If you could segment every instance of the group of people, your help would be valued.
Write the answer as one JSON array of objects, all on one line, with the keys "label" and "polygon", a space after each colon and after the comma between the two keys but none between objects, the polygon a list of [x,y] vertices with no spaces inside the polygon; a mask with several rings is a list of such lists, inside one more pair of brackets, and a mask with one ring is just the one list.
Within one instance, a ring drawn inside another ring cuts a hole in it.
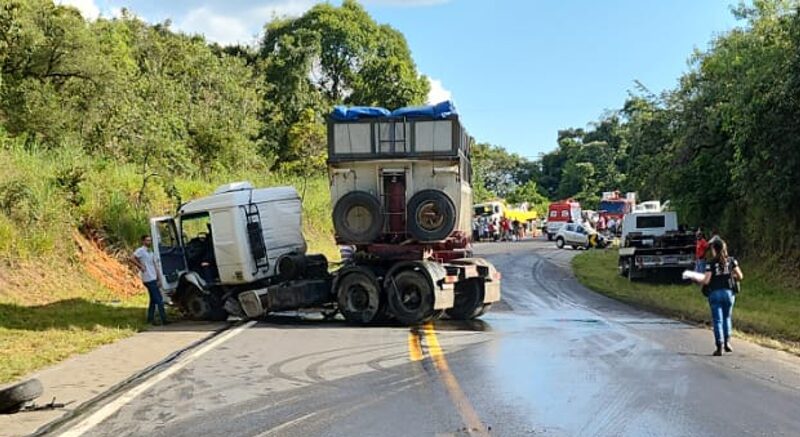
[{"label": "group of people", "polygon": [[604,215],[600,215],[595,224],[596,229],[600,232],[606,232],[612,235],[617,235],[621,229],[621,225],[622,219],[618,220],[611,216],[607,221]]},{"label": "group of people", "polygon": [[525,237],[526,233],[526,225],[517,220],[510,220],[505,217],[499,219],[493,219],[489,217],[475,217],[472,223],[473,241],[518,241]]},{"label": "group of people", "polygon": [[743,280],[743,274],[738,262],[735,258],[729,255],[727,245],[723,239],[718,235],[718,231],[714,230],[711,238],[707,240],[702,230],[698,230],[696,236],[695,256],[696,260],[695,270],[703,275],[694,281],[702,286],[701,291],[707,297],[711,311],[713,329],[716,347],[713,353],[714,356],[720,356],[724,351],[729,353],[733,351],[730,342],[732,327],[732,312],[739,286],[739,282]]}]

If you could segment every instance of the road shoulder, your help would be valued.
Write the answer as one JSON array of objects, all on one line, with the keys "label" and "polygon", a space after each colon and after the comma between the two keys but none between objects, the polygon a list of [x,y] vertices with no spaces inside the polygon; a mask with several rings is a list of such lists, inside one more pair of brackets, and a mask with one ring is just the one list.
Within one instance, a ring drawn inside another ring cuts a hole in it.
[{"label": "road shoulder", "polygon": [[21,413],[9,415],[0,415],[0,428],[3,436],[19,436],[32,434],[47,424],[65,417],[110,389],[167,358],[177,351],[184,349],[198,342],[206,339],[225,327],[225,323],[176,323],[165,328],[155,328],[94,350],[88,353],[72,357],[60,363],[27,376],[23,379],[38,378],[44,386],[44,393],[36,402],[40,405],[46,404],[54,399],[58,403],[68,404],[65,408]]}]

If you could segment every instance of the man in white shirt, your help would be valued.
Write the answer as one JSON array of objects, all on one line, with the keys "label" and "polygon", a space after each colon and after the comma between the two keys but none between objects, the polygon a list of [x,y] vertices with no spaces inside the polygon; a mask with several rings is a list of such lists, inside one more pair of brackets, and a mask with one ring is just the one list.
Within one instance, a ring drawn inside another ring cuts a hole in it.
[{"label": "man in white shirt", "polygon": [[155,261],[155,257],[153,253],[150,249],[152,245],[152,241],[150,235],[143,235],[141,239],[142,245],[134,251],[131,260],[137,267],[140,272],[140,277],[148,292],[150,300],[147,313],[147,321],[151,324],[155,324],[155,310],[158,309],[160,319],[162,324],[168,324],[166,317],[163,300],[158,283],[158,276]]}]

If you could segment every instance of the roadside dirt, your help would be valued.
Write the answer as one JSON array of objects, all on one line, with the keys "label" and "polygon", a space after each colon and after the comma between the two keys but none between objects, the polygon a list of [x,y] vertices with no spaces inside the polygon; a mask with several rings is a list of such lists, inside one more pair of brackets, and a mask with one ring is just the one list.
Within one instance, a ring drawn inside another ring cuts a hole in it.
[{"label": "roadside dirt", "polygon": [[141,292],[140,281],[130,268],[102,248],[100,242],[89,239],[75,231],[73,238],[76,245],[79,259],[86,273],[93,279],[121,298],[132,296]]}]

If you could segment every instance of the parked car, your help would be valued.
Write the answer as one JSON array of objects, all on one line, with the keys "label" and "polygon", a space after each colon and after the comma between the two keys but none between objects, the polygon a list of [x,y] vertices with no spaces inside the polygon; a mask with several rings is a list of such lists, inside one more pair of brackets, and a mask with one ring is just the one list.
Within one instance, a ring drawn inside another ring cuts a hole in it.
[{"label": "parked car", "polygon": [[605,237],[586,224],[571,223],[567,223],[560,228],[555,237],[556,245],[559,249],[570,246],[574,249],[582,247],[587,249],[591,247],[605,247],[606,243]]}]

